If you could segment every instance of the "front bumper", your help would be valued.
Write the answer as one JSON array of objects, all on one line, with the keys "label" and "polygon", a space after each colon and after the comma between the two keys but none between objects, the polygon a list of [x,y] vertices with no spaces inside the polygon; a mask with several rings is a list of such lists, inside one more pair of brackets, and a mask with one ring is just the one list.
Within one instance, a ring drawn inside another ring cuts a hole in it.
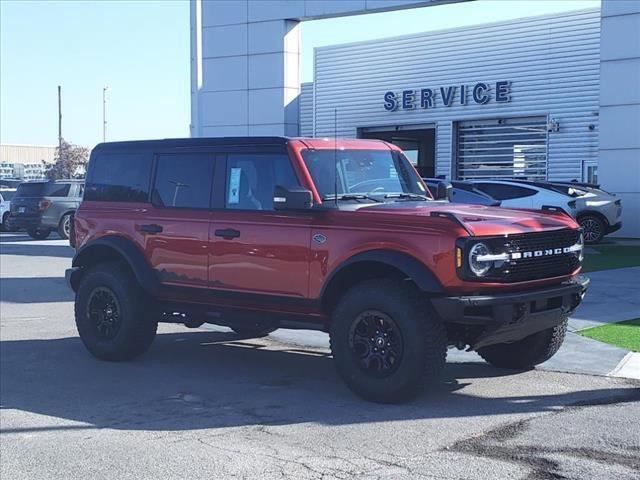
[{"label": "front bumper", "polygon": [[473,327],[481,327],[481,333],[474,338],[470,346],[472,350],[492,344],[515,342],[540,331],[557,326],[570,314],[575,310],[580,303],[589,285],[589,279],[582,275],[559,285],[526,292],[468,296],[442,297],[432,298],[431,301],[437,313],[444,322]]},{"label": "front bumper", "polygon": [[607,227],[606,233],[609,234],[619,230],[622,226],[622,221],[620,221],[616,223]]}]

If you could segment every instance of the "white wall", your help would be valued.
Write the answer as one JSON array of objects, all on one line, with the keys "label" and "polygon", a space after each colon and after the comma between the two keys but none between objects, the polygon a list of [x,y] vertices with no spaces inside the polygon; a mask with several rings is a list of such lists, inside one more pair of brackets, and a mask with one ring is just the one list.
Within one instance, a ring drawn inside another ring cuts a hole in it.
[{"label": "white wall", "polygon": [[191,0],[191,136],[299,135],[300,41],[298,22],[303,20],[386,11],[461,1],[466,0],[219,0],[213,1]]},{"label": "white wall", "polygon": [[640,1],[619,1],[603,0],[602,13],[600,113],[600,160],[598,169],[599,181],[610,191],[621,197],[623,202],[623,228],[614,235],[622,237],[640,237]]}]

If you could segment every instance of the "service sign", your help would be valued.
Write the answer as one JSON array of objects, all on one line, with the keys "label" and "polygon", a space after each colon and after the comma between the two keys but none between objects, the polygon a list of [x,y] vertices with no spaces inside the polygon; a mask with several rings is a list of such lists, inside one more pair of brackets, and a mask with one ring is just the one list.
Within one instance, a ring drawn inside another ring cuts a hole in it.
[{"label": "service sign", "polygon": [[511,101],[511,81],[498,81],[494,83],[480,82],[469,85],[453,85],[435,88],[407,89],[399,92],[387,91],[384,95],[384,107],[386,111],[428,109],[442,106],[447,107],[455,105],[466,105],[470,103],[485,105],[492,101],[499,103],[506,103]]}]

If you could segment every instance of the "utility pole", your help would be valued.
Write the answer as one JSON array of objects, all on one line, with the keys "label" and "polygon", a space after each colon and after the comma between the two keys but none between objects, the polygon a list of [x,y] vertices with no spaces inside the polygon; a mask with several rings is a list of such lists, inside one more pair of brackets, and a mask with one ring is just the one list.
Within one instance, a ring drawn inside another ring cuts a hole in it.
[{"label": "utility pole", "polygon": [[62,120],[61,99],[61,87],[62,86],[58,85],[58,133],[59,149],[61,152],[62,144]]},{"label": "utility pole", "polygon": [[109,88],[110,87],[106,86],[104,87],[103,88],[103,142],[107,141],[106,140],[106,130],[107,126],[106,111],[106,107],[107,99],[106,95]]}]

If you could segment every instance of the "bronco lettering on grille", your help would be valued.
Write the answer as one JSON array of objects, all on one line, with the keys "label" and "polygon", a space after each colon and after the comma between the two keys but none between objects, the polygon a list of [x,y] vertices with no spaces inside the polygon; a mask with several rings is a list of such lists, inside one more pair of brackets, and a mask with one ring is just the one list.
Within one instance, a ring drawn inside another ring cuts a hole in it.
[{"label": "bronco lettering on grille", "polygon": [[549,256],[555,255],[559,255],[573,252],[577,250],[576,245],[568,247],[551,249],[520,252],[515,252],[511,253],[511,259],[524,259],[529,258]]}]

